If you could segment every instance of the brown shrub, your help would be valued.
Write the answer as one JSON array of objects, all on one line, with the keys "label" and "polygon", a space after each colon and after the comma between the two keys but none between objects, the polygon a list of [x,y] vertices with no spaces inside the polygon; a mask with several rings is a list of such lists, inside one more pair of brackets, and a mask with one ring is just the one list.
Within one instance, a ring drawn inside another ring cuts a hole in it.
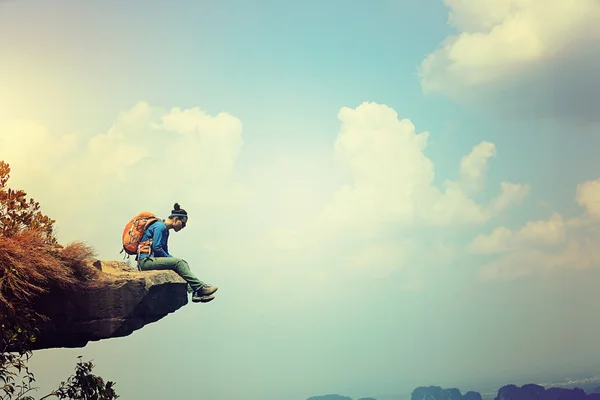
[{"label": "brown shrub", "polygon": [[14,315],[21,307],[30,308],[35,298],[53,288],[70,289],[75,289],[94,279],[100,272],[84,264],[84,260],[95,255],[91,247],[81,242],[73,242],[63,249],[60,245],[49,243],[39,230],[24,230],[11,237],[0,236],[0,319],[10,313]]},{"label": "brown shrub", "polygon": [[92,247],[80,241],[76,241],[70,243],[60,251],[60,256],[65,266],[72,270],[76,279],[77,279],[78,283],[84,283],[89,284],[93,283],[100,274],[99,270],[89,265],[84,260],[94,258],[96,254]]}]

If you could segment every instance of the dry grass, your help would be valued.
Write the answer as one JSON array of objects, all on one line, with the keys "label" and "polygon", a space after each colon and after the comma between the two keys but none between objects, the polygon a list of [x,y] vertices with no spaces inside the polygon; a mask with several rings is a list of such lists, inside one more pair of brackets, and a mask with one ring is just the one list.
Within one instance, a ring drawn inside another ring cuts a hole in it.
[{"label": "dry grass", "polygon": [[83,261],[87,259],[94,258],[96,255],[92,247],[80,241],[76,241],[68,244],[67,246],[60,251],[60,257],[64,265],[73,271],[75,277],[79,283],[87,283],[85,284],[93,283],[100,273],[96,268],[91,267]]},{"label": "dry grass", "polygon": [[10,237],[0,236],[0,317],[19,314],[21,306],[29,309],[37,297],[53,288],[70,289],[81,287],[94,280],[100,272],[85,264],[84,260],[95,256],[93,249],[89,246],[81,242],[74,242],[65,247],[47,243],[39,232],[32,230],[25,230],[14,236]]}]

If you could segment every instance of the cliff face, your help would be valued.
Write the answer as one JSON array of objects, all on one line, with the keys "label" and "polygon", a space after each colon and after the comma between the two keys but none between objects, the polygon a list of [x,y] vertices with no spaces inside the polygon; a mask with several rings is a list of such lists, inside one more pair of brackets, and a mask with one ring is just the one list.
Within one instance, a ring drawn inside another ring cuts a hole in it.
[{"label": "cliff face", "polygon": [[101,272],[93,287],[66,291],[51,291],[40,298],[35,307],[37,311],[49,317],[49,321],[40,326],[40,336],[34,345],[34,349],[65,347],[83,347],[90,341],[95,341],[109,338],[126,336],[148,324],[157,321],[188,303],[187,283],[173,271],[138,271],[123,262],[90,260],[91,264]]}]

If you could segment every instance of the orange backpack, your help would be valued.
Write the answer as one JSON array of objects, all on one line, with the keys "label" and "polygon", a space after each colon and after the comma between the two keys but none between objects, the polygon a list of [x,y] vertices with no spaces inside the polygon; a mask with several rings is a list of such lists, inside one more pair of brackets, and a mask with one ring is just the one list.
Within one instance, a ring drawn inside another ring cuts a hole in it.
[{"label": "orange backpack", "polygon": [[121,252],[125,251],[128,255],[136,255],[143,248],[143,252],[150,252],[151,239],[148,243],[141,243],[141,240],[146,229],[153,223],[159,220],[155,215],[147,211],[145,211],[138,214],[127,223],[124,229],[122,237],[123,249]]}]

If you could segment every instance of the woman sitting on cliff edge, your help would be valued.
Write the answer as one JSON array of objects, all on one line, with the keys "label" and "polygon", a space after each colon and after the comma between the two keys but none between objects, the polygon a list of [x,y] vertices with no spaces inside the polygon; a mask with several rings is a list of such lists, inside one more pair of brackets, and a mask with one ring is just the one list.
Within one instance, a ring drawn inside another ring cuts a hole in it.
[{"label": "woman sitting on cliff edge", "polygon": [[168,251],[168,244],[169,232],[172,228],[176,233],[185,228],[188,220],[188,216],[185,210],[180,208],[179,204],[176,202],[170,216],[164,221],[160,220],[150,225],[146,230],[139,243],[146,243],[151,242],[150,246],[142,246],[139,255],[135,258],[138,262],[138,268],[143,271],[148,270],[173,270],[183,278],[189,285],[193,291],[192,301],[205,303],[215,299],[214,293],[219,289],[215,286],[207,284],[200,280],[192,273],[188,264],[185,260],[172,256]]}]

